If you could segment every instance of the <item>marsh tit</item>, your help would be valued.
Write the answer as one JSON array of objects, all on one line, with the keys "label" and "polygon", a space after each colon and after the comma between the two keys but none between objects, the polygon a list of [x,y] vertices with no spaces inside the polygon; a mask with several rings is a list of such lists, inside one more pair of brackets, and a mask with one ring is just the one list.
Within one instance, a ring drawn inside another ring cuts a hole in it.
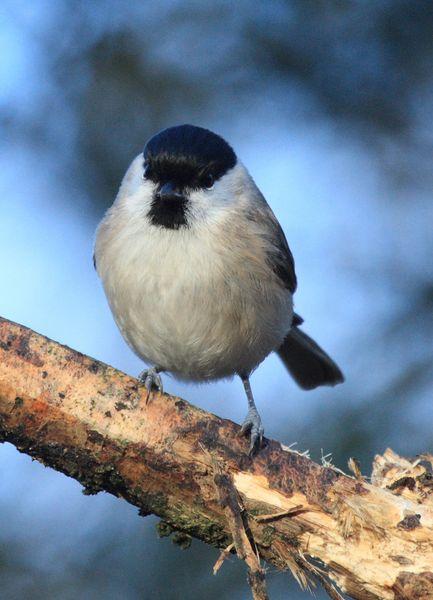
[{"label": "marsh tit", "polygon": [[180,125],[163,130],[148,141],[143,152],[133,160],[125,175],[114,203],[107,212],[97,230],[94,260],[116,323],[129,346],[150,367],[139,376],[148,390],[155,388],[162,392],[160,373],[166,371],[185,381],[205,382],[240,375],[248,401],[248,412],[241,431],[250,436],[250,453],[261,446],[263,429],[248,379],[256,367],[273,351],[277,352],[290,373],[302,389],[312,389],[322,385],[336,385],[344,380],[338,365],[299,327],[304,320],[293,311],[293,297],[297,284],[293,258],[282,229],[272,211],[247,170],[228,143],[220,136],[206,129],[190,125]]}]

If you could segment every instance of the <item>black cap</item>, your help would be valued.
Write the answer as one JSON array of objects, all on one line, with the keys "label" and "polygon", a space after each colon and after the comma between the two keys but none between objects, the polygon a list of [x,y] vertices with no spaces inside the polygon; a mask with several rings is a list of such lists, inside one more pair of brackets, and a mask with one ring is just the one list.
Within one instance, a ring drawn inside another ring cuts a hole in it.
[{"label": "black cap", "polygon": [[181,186],[202,187],[203,175],[210,174],[215,181],[223,176],[228,170],[235,166],[237,159],[235,153],[229,144],[220,136],[204,128],[186,124],[168,128],[153,136],[147,143],[143,151],[144,159],[149,164],[148,177],[153,180],[160,182],[172,181]]}]

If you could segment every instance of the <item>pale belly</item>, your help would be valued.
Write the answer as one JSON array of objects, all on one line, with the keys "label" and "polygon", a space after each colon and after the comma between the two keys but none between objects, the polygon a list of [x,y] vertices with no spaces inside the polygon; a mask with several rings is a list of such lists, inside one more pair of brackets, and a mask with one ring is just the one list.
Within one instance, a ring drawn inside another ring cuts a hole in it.
[{"label": "pale belly", "polygon": [[231,376],[235,373],[249,374],[268,354],[279,347],[290,327],[292,316],[291,301],[266,303],[253,294],[254,300],[235,285],[225,285],[216,289],[207,287],[191,289],[175,281],[171,286],[160,290],[158,285],[153,288],[138,289],[133,286],[125,298],[123,294],[109,298],[115,319],[125,339],[133,350],[148,364],[156,365],[173,373],[180,378],[191,380],[207,380]]},{"label": "pale belly", "polygon": [[292,320],[292,296],[270,273],[258,278],[256,269],[250,277],[252,266],[240,262],[237,268],[232,255],[225,265],[223,256],[202,251],[194,252],[188,246],[188,252],[182,253],[179,246],[175,252],[170,246],[164,252],[144,254],[133,264],[128,264],[119,256],[112,256],[102,279],[114,318],[125,339],[136,354],[149,364],[158,366],[182,379],[199,381],[228,377],[234,374],[248,374],[271,352],[279,347],[290,328]]}]

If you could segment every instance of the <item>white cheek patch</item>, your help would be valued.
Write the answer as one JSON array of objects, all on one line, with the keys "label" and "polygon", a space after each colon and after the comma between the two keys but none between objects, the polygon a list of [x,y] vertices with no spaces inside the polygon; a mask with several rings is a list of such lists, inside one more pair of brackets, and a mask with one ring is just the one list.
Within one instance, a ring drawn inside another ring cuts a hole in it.
[{"label": "white cheek patch", "polygon": [[142,153],[133,160],[124,177],[121,184],[114,204],[119,207],[130,217],[141,217],[149,211],[156,186],[151,180],[143,179],[144,165],[143,167],[144,159]]},{"label": "white cheek patch", "polygon": [[156,185],[148,180],[145,181],[141,180],[140,185],[136,191],[122,199],[122,203],[131,217],[147,215],[151,207],[154,196]]},{"label": "white cheek patch", "polygon": [[149,180],[143,178],[143,174],[144,168],[143,164],[144,160],[141,153],[132,162],[123,179],[117,196],[114,205],[120,209],[124,215],[131,219],[138,218],[142,219],[147,214],[150,209],[156,187],[156,184]]},{"label": "white cheek patch", "polygon": [[188,211],[189,215],[188,219],[190,226],[203,226],[206,224],[217,223],[227,215],[234,209],[241,209],[249,203],[248,196],[248,191],[251,185],[251,178],[242,163],[239,160],[238,163],[217,181],[211,189],[192,191],[189,195]]}]

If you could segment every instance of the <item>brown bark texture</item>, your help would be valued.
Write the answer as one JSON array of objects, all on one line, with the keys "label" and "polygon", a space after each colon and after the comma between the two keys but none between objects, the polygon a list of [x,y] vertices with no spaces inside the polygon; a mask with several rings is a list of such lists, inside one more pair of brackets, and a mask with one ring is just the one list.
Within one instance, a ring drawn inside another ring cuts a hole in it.
[{"label": "brown bark texture", "polygon": [[162,518],[169,530],[193,536],[227,551],[221,555],[216,571],[231,550],[247,561],[249,582],[256,587],[256,597],[265,597],[263,560],[280,569],[290,569],[304,588],[321,582],[331,597],[341,597],[334,584],[347,596],[357,599],[433,599],[433,481],[430,454],[407,460],[389,450],[375,459],[371,479],[365,480],[352,460],[353,477],[326,463],[321,465],[271,439],[253,459],[248,454],[248,440],[239,436],[239,425],[192,406],[183,399],[159,393],[148,394],[135,378],[5,319],[0,319],[0,440],[12,443],[21,451],[81,482],[89,495],[104,490],[137,505],[141,514],[153,513]]}]

